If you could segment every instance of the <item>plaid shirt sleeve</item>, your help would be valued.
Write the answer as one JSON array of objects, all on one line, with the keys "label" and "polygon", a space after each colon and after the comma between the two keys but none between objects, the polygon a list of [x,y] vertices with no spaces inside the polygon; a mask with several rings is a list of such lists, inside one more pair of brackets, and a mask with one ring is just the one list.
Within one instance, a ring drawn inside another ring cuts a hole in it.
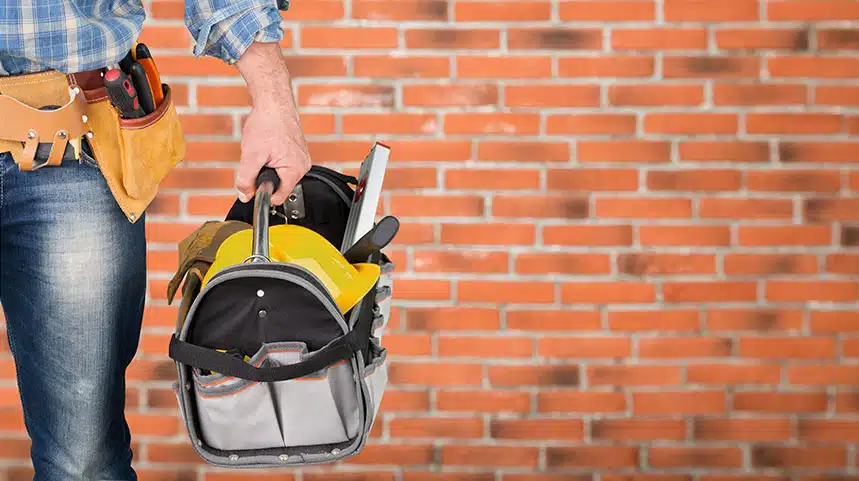
[{"label": "plaid shirt sleeve", "polygon": [[222,60],[229,64],[234,64],[254,41],[263,42],[279,42],[284,36],[280,11],[286,11],[290,5],[290,0],[185,0],[185,22],[195,42],[194,56],[211,56]]}]

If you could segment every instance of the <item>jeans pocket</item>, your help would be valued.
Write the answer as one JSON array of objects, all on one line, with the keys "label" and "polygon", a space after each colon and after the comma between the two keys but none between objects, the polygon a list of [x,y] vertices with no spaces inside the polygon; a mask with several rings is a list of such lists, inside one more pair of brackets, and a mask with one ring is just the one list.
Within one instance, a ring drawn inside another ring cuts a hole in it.
[{"label": "jeans pocket", "polygon": [[268,384],[215,374],[204,376],[198,375],[195,370],[194,379],[195,395],[201,434],[204,441],[215,449],[230,450],[264,449],[284,446],[271,392]]},{"label": "jeans pocket", "polygon": [[[360,422],[357,387],[351,363],[347,361],[341,361],[309,376],[271,383],[273,387],[275,402],[279,412],[284,444],[288,447],[335,443],[347,441],[357,434]],[[308,353],[306,344],[302,342],[282,342],[268,345],[268,358],[272,367],[293,364],[303,360],[312,353]]]}]

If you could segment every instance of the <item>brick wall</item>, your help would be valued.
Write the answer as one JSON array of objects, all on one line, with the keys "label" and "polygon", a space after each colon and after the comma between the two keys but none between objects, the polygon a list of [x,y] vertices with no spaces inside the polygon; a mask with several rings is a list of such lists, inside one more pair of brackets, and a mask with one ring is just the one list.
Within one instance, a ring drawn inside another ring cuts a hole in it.
[{"label": "brick wall", "polygon": [[[352,171],[376,138],[393,146],[383,209],[405,223],[391,255],[397,262],[395,315],[385,341],[391,355],[390,384],[371,442],[363,454],[337,466],[276,473],[230,473],[203,466],[187,444],[169,385],[175,375],[165,354],[176,310],[165,303],[165,284],[176,264],[175,244],[204,220],[223,217],[232,201],[241,122],[249,103],[236,70],[209,59],[191,60],[180,1],[153,1],[144,40],[160,54],[159,65],[176,91],[189,143],[187,162],[170,175],[149,217],[151,291],[140,352],[129,374],[129,417],[135,437],[137,465],[144,480],[617,481],[859,480],[859,315],[855,310],[859,292],[859,5],[855,0],[536,0],[532,1],[388,0],[296,0],[287,18],[287,50],[314,162]],[[11,359],[6,346],[0,353],[0,466],[8,466],[9,479],[24,479],[30,472]]]}]

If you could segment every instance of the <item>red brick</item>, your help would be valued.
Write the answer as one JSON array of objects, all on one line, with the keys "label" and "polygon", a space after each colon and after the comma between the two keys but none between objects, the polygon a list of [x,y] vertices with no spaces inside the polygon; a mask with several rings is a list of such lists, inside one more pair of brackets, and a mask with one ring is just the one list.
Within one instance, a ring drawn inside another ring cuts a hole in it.
[{"label": "red brick", "polygon": [[859,295],[859,283],[847,281],[818,281],[812,282],[790,281],[773,281],[766,282],[766,298],[772,301],[790,302],[813,301],[847,302],[856,300]]},{"label": "red brick", "polygon": [[482,50],[496,49],[500,47],[500,33],[499,29],[483,28],[435,28],[431,29],[416,28],[405,31],[405,44],[407,48],[414,49],[471,50],[469,49]]},{"label": "red brick", "polygon": [[437,409],[444,411],[459,412],[515,413],[522,413],[529,412],[531,407],[530,397],[528,393],[496,390],[487,391],[440,390],[437,394]]},{"label": "red brick", "polygon": [[551,6],[549,1],[538,0],[540,1],[513,1],[500,3],[489,1],[457,1],[455,5],[455,17],[458,22],[488,22],[493,21],[514,22],[543,21],[551,19]]},{"label": "red brick", "polygon": [[800,310],[779,310],[763,308],[755,309],[727,308],[710,309],[707,313],[707,328],[712,331],[749,331],[762,332],[799,331],[803,325],[803,316]]},{"label": "red brick", "polygon": [[645,225],[640,227],[640,241],[643,246],[727,246],[731,244],[729,228],[721,226],[687,225],[663,226]]},{"label": "red brick", "polygon": [[524,253],[516,256],[514,270],[520,274],[611,274],[610,256],[604,254],[578,254],[550,253],[528,254]]},{"label": "red brick", "polygon": [[414,272],[453,273],[505,273],[509,271],[508,264],[508,254],[504,252],[476,252],[468,250],[462,251],[421,251],[414,252]]},{"label": "red brick", "polygon": [[827,79],[854,78],[859,74],[859,58],[841,57],[816,57],[794,56],[780,56],[768,59],[767,66],[771,77],[778,78],[795,78],[802,77]]},{"label": "red brick", "polygon": [[444,118],[444,128],[446,134],[455,135],[480,135],[484,134],[497,135],[534,135],[540,132],[540,119],[538,114],[500,113],[462,113],[452,112],[446,114]]},{"label": "red brick", "polygon": [[831,273],[846,274],[852,274],[859,273],[859,255],[853,254],[834,254],[826,257],[826,271]]},{"label": "red brick", "polygon": [[780,376],[780,370],[779,365],[758,363],[751,364],[697,364],[688,367],[687,378],[690,383],[698,384],[717,385],[769,384],[778,383]]},{"label": "red brick", "polygon": [[617,254],[618,273],[636,276],[683,275],[716,274],[716,259],[715,255],[697,254],[659,254],[642,253],[638,254]]},{"label": "red brick", "polygon": [[596,107],[600,105],[600,91],[598,86],[584,85],[513,85],[505,87],[505,106],[521,108],[530,107],[541,108],[550,107]]},{"label": "red brick", "polygon": [[832,244],[833,235],[831,226],[825,225],[767,226],[744,226],[739,226],[738,233],[739,245],[756,247],[763,246],[823,246]]},{"label": "red brick", "polygon": [[780,1],[767,3],[767,18],[776,21],[814,21],[837,20],[859,20],[859,6],[849,0],[820,0],[816,1],[802,0],[784,0]]},{"label": "red brick", "polygon": [[605,385],[630,387],[635,386],[667,386],[681,384],[681,372],[679,367],[671,366],[620,365],[602,365],[596,366],[592,365],[587,368],[587,378],[590,386],[598,386]]},{"label": "red brick", "polygon": [[389,421],[388,429],[390,436],[394,438],[454,438],[458,439],[483,437],[483,420],[479,418],[467,418],[431,417],[413,418],[397,417]]},{"label": "red brick", "polygon": [[698,469],[707,468],[740,468],[743,464],[743,454],[740,447],[668,447],[656,446],[648,450],[650,465],[655,468],[673,468],[694,467]]},{"label": "red brick", "polygon": [[666,219],[672,219],[687,218],[692,216],[692,203],[690,199],[680,198],[615,198],[603,197],[596,200],[596,207],[595,212],[596,216],[607,218]]},{"label": "red brick", "polygon": [[633,135],[636,131],[636,119],[634,115],[619,113],[597,114],[585,114],[547,114],[546,133],[552,135]]},{"label": "red brick", "polygon": [[488,445],[445,445],[440,448],[439,459],[441,464],[447,466],[487,466],[496,467],[500,466],[509,467],[533,468],[537,466],[539,451],[537,447],[492,446]]},{"label": "red brick", "polygon": [[589,211],[589,206],[586,198],[582,195],[560,195],[554,194],[545,196],[523,195],[514,196],[502,195],[497,195],[493,198],[492,209],[492,215],[497,218],[526,218],[530,219],[539,218],[570,219],[587,218]]},{"label": "red brick", "polygon": [[686,422],[682,420],[646,419],[602,419],[591,422],[591,438],[596,441],[633,442],[662,441],[680,441],[686,439]]},{"label": "red brick", "polygon": [[464,79],[473,78],[486,78],[495,79],[508,78],[512,79],[531,78],[552,78],[552,58],[545,56],[516,57],[508,56],[503,57],[471,55],[464,55],[456,58],[456,68],[457,76]]},{"label": "red brick", "polygon": [[645,134],[668,135],[724,135],[736,133],[739,128],[739,118],[733,114],[695,113],[649,113],[644,116],[643,130]]},{"label": "red brick", "polygon": [[700,327],[699,314],[692,310],[678,310],[660,309],[648,311],[612,311],[608,313],[608,325],[611,330],[630,332],[655,330],[663,333],[697,331]]},{"label": "red brick", "polygon": [[[344,9],[342,0],[319,0],[312,2],[308,2],[301,4],[291,4],[286,19],[289,20],[336,20],[344,18]],[[358,4],[357,0],[353,5]],[[353,6],[353,12],[355,7]]]},{"label": "red brick", "polygon": [[429,444],[408,443],[410,444],[386,444],[376,441],[367,445],[361,452],[347,461],[347,464],[368,465],[390,465],[394,466],[409,465],[419,465],[429,463],[433,457],[433,446]]},{"label": "red brick", "polygon": [[707,48],[707,31],[699,28],[667,28],[631,29],[619,28],[612,31],[612,49],[616,51],[623,50],[659,50],[663,51],[670,50],[703,50]]},{"label": "red brick", "polygon": [[467,280],[458,282],[457,298],[461,302],[522,303],[528,304],[535,303],[553,303],[555,298],[553,283],[545,282],[534,282]]},{"label": "red brick", "polygon": [[580,447],[548,446],[546,450],[546,462],[548,467],[553,470],[562,469],[589,468],[603,468],[608,469],[631,468],[638,465],[640,458],[639,449],[635,447],[617,446],[584,446]]},{"label": "red brick", "polygon": [[716,82],[713,88],[713,97],[715,105],[724,106],[770,106],[793,105],[802,105],[807,102],[809,89],[806,85],[781,83],[754,83],[734,82],[726,83]]},{"label": "red brick", "polygon": [[628,246],[632,244],[632,230],[630,226],[618,225],[568,225],[566,226],[544,226],[543,231],[543,241],[545,245],[594,246]]},{"label": "red brick", "polygon": [[692,392],[686,391],[664,392],[636,392],[632,394],[634,413],[642,415],[676,415],[681,414],[692,415],[725,413],[727,409],[727,402],[725,393],[718,391],[703,391],[697,390]]},{"label": "red brick", "polygon": [[787,199],[741,199],[711,198],[700,198],[699,211],[701,218],[724,219],[757,219],[761,220],[774,219],[790,219],[794,215],[793,203]]},{"label": "red brick", "polygon": [[566,162],[570,160],[571,152],[569,144],[565,142],[522,142],[494,141],[479,141],[477,155],[479,160],[498,162],[515,162],[519,163],[538,162]]},{"label": "red brick", "polygon": [[546,337],[538,340],[537,347],[537,354],[543,358],[556,359],[588,359],[625,358],[630,356],[632,352],[631,339],[617,338],[579,337],[570,338]]},{"label": "red brick", "polygon": [[482,378],[482,367],[477,364],[459,364],[435,362],[431,363],[422,363],[410,362],[389,365],[389,383],[394,384],[432,386],[454,386],[479,385]]},{"label": "red brick", "polygon": [[609,304],[632,303],[650,303],[655,301],[655,285],[645,282],[624,281],[622,282],[591,282],[567,283],[562,285],[561,290],[562,302],[566,304]]},{"label": "red brick", "polygon": [[757,0],[732,0],[730,4],[726,4],[718,0],[664,0],[664,19],[669,22],[723,22],[754,21],[760,19]]},{"label": "red brick", "polygon": [[389,388],[385,392],[382,399],[381,410],[388,412],[404,411],[407,412],[423,412],[429,410],[430,402],[428,393],[426,391],[404,390],[400,390]]},{"label": "red brick", "polygon": [[597,57],[593,56],[586,57],[582,56],[566,56],[558,59],[558,72],[562,78],[642,78],[652,76],[655,71],[655,60],[653,56],[645,55],[602,55]]},{"label": "red brick", "polygon": [[727,254],[724,259],[724,270],[727,275],[783,275],[812,274],[817,273],[817,258],[812,255],[770,254]]},{"label": "red brick", "polygon": [[757,297],[757,287],[755,282],[741,281],[732,282],[724,281],[697,281],[693,282],[663,282],[663,296],[666,302],[673,303],[696,302],[728,302],[755,301]]},{"label": "red brick", "polygon": [[601,50],[603,42],[603,32],[598,29],[537,28],[536,28],[508,28],[507,43],[509,50],[542,50],[547,49],[564,51],[565,50]]},{"label": "red brick", "polygon": [[580,381],[579,367],[575,365],[553,365],[549,366],[531,365],[503,366],[496,366],[490,365],[488,369],[488,378],[491,385],[496,388],[504,387],[537,386],[547,386],[569,387],[578,386]]},{"label": "red brick", "polygon": [[593,391],[546,391],[537,393],[537,410],[542,413],[619,413],[627,410],[627,404],[624,395],[619,392]]},{"label": "red brick", "polygon": [[496,169],[464,168],[462,169],[446,169],[444,176],[444,184],[446,188],[453,190],[485,190],[489,191],[518,190],[537,190],[540,185],[540,169]]},{"label": "red brick", "polygon": [[759,78],[761,59],[753,56],[671,56],[664,57],[663,64],[663,78],[670,79],[702,78],[713,79],[730,79]]},{"label": "red brick", "polygon": [[697,85],[679,84],[673,83],[669,85],[613,85],[608,88],[608,97],[610,105],[630,107],[673,106],[691,106],[700,105],[704,99],[704,91],[702,87]]},{"label": "red brick", "polygon": [[770,442],[787,441],[791,436],[791,421],[787,419],[698,419],[693,422],[694,439],[701,441],[729,441],[752,442]]},{"label": "red brick", "polygon": [[450,63],[445,58],[424,56],[399,56],[395,58],[387,56],[356,56],[354,60],[354,71],[356,76],[368,78],[396,79],[403,78],[446,78],[450,76],[451,70]]},{"label": "red brick", "polygon": [[822,85],[815,88],[815,102],[817,105],[838,106],[854,106],[859,105],[859,87],[851,86]]},{"label": "red brick", "polygon": [[472,107],[498,105],[499,99],[499,92],[497,87],[489,84],[485,85],[469,83],[467,84],[435,85],[423,85],[411,84],[402,86],[402,101],[405,106],[414,107]]},{"label": "red brick", "polygon": [[428,356],[432,355],[432,340],[429,335],[415,334],[388,333],[385,338],[386,347],[390,355],[395,356]]},{"label": "red brick", "polygon": [[761,413],[805,413],[824,412],[827,407],[827,393],[795,392],[782,392],[760,391],[758,392],[735,392],[733,398],[733,410],[738,411],[743,411]]},{"label": "red brick", "polygon": [[759,113],[747,113],[746,118],[746,131],[751,134],[792,135],[813,135],[836,134],[843,131],[843,116],[836,114],[808,113],[781,113],[777,114]]},{"label": "red brick", "polygon": [[584,439],[584,423],[580,420],[549,419],[525,419],[519,420],[495,419],[490,422],[490,436],[495,439],[512,440],[528,440],[551,441],[555,440],[574,441],[580,441]]},{"label": "red brick", "polygon": [[821,311],[810,313],[810,328],[813,333],[847,333],[859,331],[859,313],[852,311]]},{"label": "red brick", "polygon": [[473,217],[482,215],[484,208],[484,199],[478,196],[426,195],[395,195],[390,197],[390,214],[395,216],[410,217]]},{"label": "red brick", "polygon": [[590,0],[583,0],[569,1],[565,0],[560,2],[559,9],[561,20],[565,21],[586,22],[627,22],[650,21],[655,20],[656,11],[654,3],[649,0],[640,1],[620,0],[602,0],[598,1]]},{"label": "red brick", "polygon": [[804,469],[819,468],[832,468],[845,467],[847,462],[846,448],[837,446],[804,446],[800,447],[774,446],[764,446],[752,447],[752,463],[754,467],[763,468],[799,468]]},{"label": "red brick", "polygon": [[568,192],[575,191],[587,192],[600,191],[636,191],[639,186],[639,171],[632,169],[588,168],[552,168],[547,171],[547,189],[551,191],[564,191]]},{"label": "red brick", "polygon": [[728,28],[716,32],[716,43],[721,49],[728,50],[797,50],[801,51],[809,48],[809,36],[806,31],[786,28]]},{"label": "red brick", "polygon": [[721,357],[730,356],[732,353],[733,343],[731,339],[712,337],[659,337],[655,338],[642,338],[638,340],[638,358],[663,359],[687,359]]},{"label": "red brick", "polygon": [[304,48],[324,49],[328,48],[345,49],[373,49],[394,48],[398,46],[397,30],[392,28],[366,27],[368,26],[357,27],[305,26],[300,29],[299,45]]},{"label": "red brick", "polygon": [[447,6],[449,2],[442,0],[352,0],[352,18],[366,20],[418,21],[445,21],[449,19]]},{"label": "red brick", "polygon": [[485,246],[494,245],[532,245],[536,240],[536,229],[534,225],[520,224],[508,224],[493,222],[495,223],[471,224],[466,223],[448,224],[441,224],[441,242],[445,244],[460,245],[481,245]]},{"label": "red brick", "polygon": [[508,310],[506,317],[507,328],[515,330],[550,331],[588,331],[599,330],[601,325],[599,312],[587,311],[555,310],[536,309],[534,310]]},{"label": "red brick", "polygon": [[859,213],[856,212],[859,207],[859,198],[811,198],[804,200],[803,212],[806,218],[812,221],[854,221],[859,220]]},{"label": "red brick", "polygon": [[649,190],[656,191],[732,191],[739,190],[742,184],[742,173],[735,170],[700,169],[702,170],[666,171],[652,170],[647,173],[647,185]]},{"label": "red brick", "polygon": [[798,365],[787,367],[787,377],[791,384],[800,385],[851,385],[855,384],[855,380],[859,374],[859,366],[849,365],[826,364],[822,362],[816,362],[815,365]]},{"label": "red brick", "polygon": [[377,114],[373,113],[343,114],[342,121],[342,129],[345,134],[432,134],[438,132],[438,123],[435,115],[426,114],[396,113]]},{"label": "red brick", "polygon": [[451,283],[447,280],[411,279],[398,279],[397,295],[401,299],[426,300],[446,300],[450,299],[451,293]]},{"label": "red brick", "polygon": [[679,141],[678,146],[679,160],[683,162],[732,162],[751,163],[766,162],[770,160],[770,149],[767,143],[760,142],[738,141],[712,141],[704,140],[700,141],[691,140],[687,141]]},{"label": "red brick", "polygon": [[483,337],[459,335],[455,336],[439,336],[437,342],[438,357],[494,358],[503,358],[532,357],[534,353],[534,343],[531,339],[520,337]]}]

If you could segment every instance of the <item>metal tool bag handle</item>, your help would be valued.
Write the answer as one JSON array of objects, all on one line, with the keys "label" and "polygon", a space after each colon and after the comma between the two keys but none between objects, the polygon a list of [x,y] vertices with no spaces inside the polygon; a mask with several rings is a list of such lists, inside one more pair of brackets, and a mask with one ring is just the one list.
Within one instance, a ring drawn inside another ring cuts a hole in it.
[{"label": "metal tool bag handle", "polygon": [[263,167],[257,177],[256,184],[256,191],[254,201],[253,240],[253,244],[252,255],[250,259],[251,262],[269,262],[269,217],[271,209],[271,197],[280,185],[280,179],[277,173],[273,168],[267,167]]}]

